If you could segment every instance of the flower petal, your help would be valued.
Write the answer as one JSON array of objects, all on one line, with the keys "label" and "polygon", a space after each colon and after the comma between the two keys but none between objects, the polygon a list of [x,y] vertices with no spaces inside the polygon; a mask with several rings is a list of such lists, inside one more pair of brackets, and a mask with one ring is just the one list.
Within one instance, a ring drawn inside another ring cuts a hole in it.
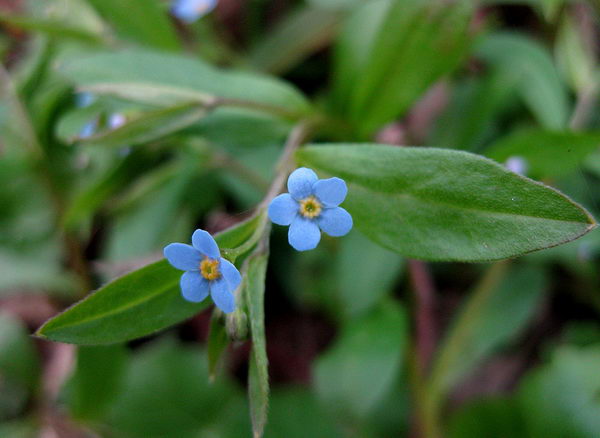
[{"label": "flower petal", "polygon": [[220,260],[220,270],[223,276],[227,282],[232,292],[237,289],[240,284],[242,279],[241,275],[239,271],[232,263],[222,257]]},{"label": "flower petal", "polygon": [[343,202],[347,194],[347,187],[345,181],[340,178],[335,177],[327,179],[319,180],[313,185],[314,193],[321,202],[327,207],[336,207]]},{"label": "flower petal", "polygon": [[318,219],[318,224],[321,229],[330,236],[337,237],[343,236],[349,232],[353,225],[353,221],[351,215],[344,209],[340,207],[336,207],[334,208],[330,208],[324,209]]},{"label": "flower petal", "polygon": [[299,251],[304,251],[316,248],[320,240],[321,236],[319,228],[315,222],[311,220],[303,218],[299,216],[292,223],[288,232],[288,241],[293,248]]},{"label": "flower petal", "polygon": [[172,14],[181,20],[190,23],[195,21],[212,10],[216,6],[217,0],[176,0],[171,8]]},{"label": "flower petal", "polygon": [[213,300],[218,308],[219,308],[225,313],[232,313],[235,309],[235,299],[231,289],[228,283],[223,277],[219,279],[211,282],[210,285],[210,292]]},{"label": "flower petal", "polygon": [[268,209],[268,215],[271,221],[279,225],[290,225],[298,212],[299,204],[292,197],[290,194],[286,193],[285,194],[281,194],[274,198],[271,202]]},{"label": "flower petal", "polygon": [[194,302],[201,302],[208,296],[209,290],[209,284],[207,280],[202,277],[200,273],[196,272],[185,272],[180,279],[180,283],[182,295],[187,301]]},{"label": "flower petal", "polygon": [[289,175],[287,186],[290,194],[295,200],[301,200],[313,194],[313,184],[319,179],[313,170],[303,167],[297,169]]},{"label": "flower petal", "polygon": [[202,257],[198,250],[189,245],[180,243],[173,243],[166,246],[163,251],[165,257],[173,267],[181,270],[188,271],[198,270],[200,261],[201,261]]},{"label": "flower petal", "polygon": [[205,230],[197,229],[192,236],[192,243],[194,247],[204,255],[212,259],[218,259],[220,255],[219,249],[216,242],[212,236]]}]

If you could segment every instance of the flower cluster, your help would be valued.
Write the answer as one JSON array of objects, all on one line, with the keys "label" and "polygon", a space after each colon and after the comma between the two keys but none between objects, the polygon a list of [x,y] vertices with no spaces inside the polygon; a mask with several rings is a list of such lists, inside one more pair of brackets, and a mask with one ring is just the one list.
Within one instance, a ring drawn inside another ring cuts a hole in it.
[{"label": "flower cluster", "polygon": [[235,311],[235,298],[233,293],[241,283],[241,275],[237,268],[230,262],[220,256],[219,248],[213,237],[206,231],[199,229],[192,234],[192,246],[180,243],[172,243],[164,248],[164,255],[171,265],[178,269],[185,271],[180,280],[181,291],[184,298],[191,302],[201,302],[210,294],[215,304],[225,313],[229,313]]},{"label": "flower cluster", "polygon": [[185,22],[190,23],[194,22],[211,11],[216,7],[218,0],[176,0],[172,3],[171,10],[172,14],[179,19]]},{"label": "flower cluster", "polygon": [[351,229],[353,225],[352,217],[346,210],[339,206],[345,199],[347,192],[346,183],[341,179],[336,177],[320,180],[312,169],[305,168],[298,168],[290,175],[287,184],[289,193],[282,194],[273,199],[268,208],[268,215],[272,222],[279,225],[289,225],[288,240],[291,246],[299,251],[313,250],[319,243],[321,236],[321,230],[331,236],[338,237],[347,234]]}]

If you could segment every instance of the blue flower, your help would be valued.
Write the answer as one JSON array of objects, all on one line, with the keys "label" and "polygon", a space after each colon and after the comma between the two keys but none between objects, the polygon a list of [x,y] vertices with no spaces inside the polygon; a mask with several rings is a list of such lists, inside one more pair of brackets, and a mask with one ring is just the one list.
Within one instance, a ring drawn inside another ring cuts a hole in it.
[{"label": "blue flower", "polygon": [[187,23],[192,23],[210,12],[216,7],[218,0],[175,0],[172,4],[171,11],[174,16]]},{"label": "blue flower", "polygon": [[288,181],[288,193],[282,194],[274,198],[269,205],[268,214],[272,222],[279,225],[289,225],[288,240],[291,246],[299,251],[313,250],[319,243],[321,236],[321,230],[330,235],[336,237],[343,236],[351,230],[353,223],[351,215],[344,209],[338,206],[346,199],[347,187],[345,181],[336,177],[320,180],[312,169],[305,168],[298,168],[290,175]]},{"label": "blue flower", "polygon": [[189,302],[201,302],[210,294],[215,304],[225,313],[229,313],[235,311],[235,298],[233,293],[241,283],[241,276],[237,268],[231,263],[220,256],[220,251],[213,237],[206,231],[198,229],[192,235],[192,246],[180,243],[172,243],[164,248],[164,255],[171,265],[178,269],[185,271],[182,276],[180,282],[182,296]]}]

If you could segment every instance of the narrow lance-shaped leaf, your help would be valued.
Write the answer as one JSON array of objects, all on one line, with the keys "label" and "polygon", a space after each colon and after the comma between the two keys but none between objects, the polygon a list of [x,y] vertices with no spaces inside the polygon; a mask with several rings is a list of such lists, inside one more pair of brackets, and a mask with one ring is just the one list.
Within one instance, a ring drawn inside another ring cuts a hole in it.
[{"label": "narrow lance-shaped leaf", "polygon": [[180,104],[170,107],[146,112],[134,119],[115,129],[86,138],[81,142],[88,144],[107,146],[120,146],[135,145],[155,140],[187,127],[201,119],[208,112],[203,106],[195,102],[190,103]]},{"label": "narrow lance-shaped leaf", "polygon": [[487,156],[500,162],[504,162],[511,157],[519,157],[525,160],[527,165],[527,174],[537,178],[556,178],[568,175],[580,166],[585,158],[600,146],[600,133],[583,133],[536,130],[527,130],[517,132],[501,139],[484,152]]},{"label": "narrow lance-shaped leaf", "polygon": [[264,322],[264,301],[265,279],[268,255],[262,254],[253,256],[248,263],[247,284],[245,290],[248,307],[252,337],[252,349],[249,367],[248,386],[251,416],[254,438],[262,437],[267,418],[268,401],[269,397],[268,362],[266,351],[266,344]]},{"label": "narrow lance-shaped leaf", "polygon": [[[179,282],[182,272],[170,266],[166,260],[162,260],[118,278],[101,288],[67,310],[46,322],[35,335],[54,341],[87,345],[106,344],[126,341],[151,334],[193,316],[208,305],[209,299],[197,304],[188,302],[181,297]],[[251,236],[256,226],[256,216],[214,237],[221,248],[238,246]]]},{"label": "narrow lance-shaped leaf", "polygon": [[427,260],[483,261],[512,257],[574,240],[594,228],[597,223],[586,210],[556,190],[511,172],[491,160],[465,152],[431,148],[397,147],[378,145],[314,145],[297,151],[298,161],[320,172],[325,176],[337,176],[345,179],[349,187],[347,200],[343,206],[353,215],[356,226],[375,242],[406,256]]},{"label": "narrow lance-shaped leaf", "polygon": [[[141,87],[157,87],[161,94],[167,95],[170,89],[173,93],[169,100],[174,99],[185,102],[186,93],[193,96],[203,95],[231,99],[237,99],[277,109],[286,114],[302,114],[308,111],[309,105],[303,96],[291,86],[270,77],[243,72],[235,72],[218,69],[197,59],[185,56],[145,50],[130,50],[115,53],[97,52],[83,57],[79,55],[75,58],[69,58],[59,63],[59,71],[80,88],[95,86],[107,87],[122,84],[137,84]],[[106,92],[111,93],[110,89],[106,87]],[[119,87],[122,93],[123,87]]]}]

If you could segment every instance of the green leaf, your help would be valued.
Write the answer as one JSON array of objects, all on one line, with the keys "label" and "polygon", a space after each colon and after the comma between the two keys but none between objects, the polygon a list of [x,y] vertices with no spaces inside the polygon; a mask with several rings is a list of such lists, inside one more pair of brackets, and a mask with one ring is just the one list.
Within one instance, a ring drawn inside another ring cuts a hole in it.
[{"label": "green leaf", "polygon": [[120,86],[122,90],[133,84],[140,87],[156,87],[160,90],[169,89],[176,90],[175,96],[185,100],[185,94],[193,96],[204,95],[243,100],[280,109],[284,113],[305,113],[308,109],[308,104],[304,97],[291,86],[270,77],[243,72],[228,71],[217,69],[197,59],[179,55],[133,49],[112,53],[98,52],[65,60],[59,66],[59,70],[79,87],[92,87]]},{"label": "green leaf", "polygon": [[213,312],[211,317],[208,337],[207,342],[208,369],[209,377],[211,381],[215,379],[218,370],[217,369],[222,356],[229,344],[229,340],[226,329],[221,317],[217,312]]},{"label": "green leaf", "polygon": [[348,197],[343,206],[352,214],[356,225],[365,235],[383,246],[409,257],[428,260],[484,261],[512,257],[574,240],[594,228],[596,223],[589,213],[558,191],[513,173],[492,161],[470,153],[432,148],[397,147],[378,145],[345,145],[315,145],[301,149],[296,154],[299,162],[319,171],[324,175],[342,177],[349,185]]},{"label": "green leaf", "polygon": [[264,322],[264,304],[265,278],[268,259],[268,254],[252,255],[248,262],[247,283],[245,287],[246,299],[249,314],[252,339],[252,349],[249,367],[248,384],[248,390],[251,416],[254,438],[262,437],[267,419],[267,414],[269,398],[269,381]]},{"label": "green leaf", "polygon": [[124,380],[128,355],[126,347],[121,343],[109,346],[80,346],[77,351],[77,359],[75,371],[71,379],[68,383],[68,402],[71,414],[74,418],[85,421],[100,419],[105,415],[121,391]]},{"label": "green leaf", "polygon": [[518,406],[514,399],[503,399],[497,398],[470,403],[463,407],[451,417],[448,429],[450,438],[471,438],[475,437],[498,438],[526,438],[531,437],[526,431],[522,416]]},{"label": "green leaf", "polygon": [[0,314],[0,374],[3,380],[8,379],[33,390],[38,383],[40,371],[40,361],[32,340],[29,336],[28,332],[21,322],[13,317],[6,314]]},{"label": "green leaf", "polygon": [[328,438],[344,436],[335,422],[322,408],[314,394],[308,388],[298,387],[287,387],[282,389],[274,389],[271,398],[269,420],[265,433],[265,438]]},{"label": "green leaf", "polygon": [[121,160],[108,172],[100,178],[95,181],[79,193],[76,196],[70,204],[62,219],[63,226],[67,228],[74,228],[93,216],[101,206],[117,192],[123,189],[123,186],[130,180],[131,176],[137,169],[137,164],[143,161],[140,156],[134,153]]},{"label": "green leaf", "polygon": [[534,371],[524,380],[519,390],[519,402],[522,412],[527,413],[526,418],[528,436],[537,436],[549,438],[589,438],[600,436],[600,402],[598,398],[600,391],[600,349],[596,345],[588,348],[561,347],[555,352],[551,362],[542,368]]},{"label": "green leaf", "polygon": [[156,0],[89,0],[91,5],[106,19],[123,38],[129,39],[144,45],[166,50],[178,50],[181,46],[174,29],[164,9],[164,5]]},{"label": "green leaf", "polygon": [[441,147],[474,151],[494,133],[495,124],[510,97],[515,93],[514,80],[496,72],[492,73],[481,78],[470,78],[454,87],[450,103],[436,124],[433,135],[428,142]]},{"label": "green leaf", "polygon": [[585,32],[579,21],[566,11],[563,15],[562,21],[556,42],[555,51],[558,65],[566,79],[575,90],[580,93],[586,92],[593,88],[597,80],[595,76],[595,55],[593,49],[587,46],[583,36]]},{"label": "green leaf", "polygon": [[207,110],[196,102],[191,102],[145,112],[133,119],[128,121],[120,127],[79,140],[82,144],[109,147],[137,145],[159,139],[167,135],[183,129],[193,124],[202,118],[206,114]]},{"label": "green leaf", "polygon": [[542,125],[548,129],[565,129],[570,112],[566,87],[562,81],[550,55],[545,48],[533,40],[522,35],[507,33],[496,33],[488,36],[480,41],[476,49],[477,55],[492,66],[501,74],[507,76],[508,80],[513,80],[522,99]]},{"label": "green leaf", "polygon": [[304,6],[286,16],[273,31],[267,34],[250,53],[250,61],[257,69],[275,74],[281,74],[286,72],[312,53],[326,46],[336,33],[340,16],[336,11],[308,6]]},{"label": "green leaf", "polygon": [[535,178],[559,178],[568,175],[573,172],[581,165],[585,158],[600,146],[600,133],[559,132],[532,129],[519,131],[501,139],[488,148],[485,152],[486,156],[503,163],[510,157],[521,157],[527,162],[527,174]]},{"label": "green leaf", "polygon": [[432,384],[441,385],[437,390],[446,391],[479,365],[484,359],[510,344],[521,333],[536,311],[543,293],[547,286],[547,282],[544,273],[539,267],[519,266],[511,268],[497,265],[490,268],[489,274],[484,276],[482,280],[472,293],[453,323],[447,338],[442,346],[433,370]]},{"label": "green leaf", "polygon": [[349,19],[340,37],[336,66],[337,108],[359,126],[361,135],[368,136],[383,125],[402,115],[433,83],[457,68],[467,53],[471,39],[469,28],[472,14],[472,3],[463,1],[449,3],[414,0],[391,0],[360,5]]},{"label": "green leaf", "polygon": [[[175,324],[190,317],[199,312],[209,304],[209,299],[197,304],[188,302],[181,297],[179,283],[182,272],[174,268],[165,260],[161,260],[125,275],[109,283],[65,311],[46,322],[36,333],[36,335],[53,341],[89,345],[118,343],[145,336]],[[254,217],[215,236],[217,242],[222,249],[229,245],[238,246],[253,232],[256,222]]]},{"label": "green leaf", "polygon": [[[340,241],[340,250],[335,260],[335,276],[338,280],[338,301],[336,305],[336,312],[341,312],[348,318],[353,318],[363,314],[379,302],[385,294],[391,291],[395,280],[401,275],[403,268],[403,258],[396,254],[370,241],[359,232],[355,231]],[[357,254],[360,254],[360,269],[357,269]],[[327,281],[326,287],[331,290],[331,283]]]},{"label": "green leaf", "polygon": [[113,404],[111,414],[107,416],[106,421],[114,432],[132,438],[190,438],[207,437],[217,433],[218,437],[225,436],[218,433],[223,424],[231,420],[225,415],[231,404],[237,401],[236,388],[223,378],[209,384],[208,379],[206,355],[195,345],[184,345],[168,338],[150,344],[138,351],[129,368],[124,388],[119,397]]},{"label": "green leaf", "polygon": [[83,42],[99,44],[103,42],[103,37],[97,33],[91,32],[87,29],[79,27],[57,20],[44,20],[31,17],[1,14],[0,17],[0,22],[25,30],[43,33],[56,38],[71,39],[78,40]]},{"label": "green leaf", "polygon": [[364,417],[386,393],[395,379],[401,365],[407,341],[407,321],[403,309],[393,302],[389,300],[374,311],[344,327],[333,346],[317,359],[314,369],[316,391],[329,408],[344,415]]}]

